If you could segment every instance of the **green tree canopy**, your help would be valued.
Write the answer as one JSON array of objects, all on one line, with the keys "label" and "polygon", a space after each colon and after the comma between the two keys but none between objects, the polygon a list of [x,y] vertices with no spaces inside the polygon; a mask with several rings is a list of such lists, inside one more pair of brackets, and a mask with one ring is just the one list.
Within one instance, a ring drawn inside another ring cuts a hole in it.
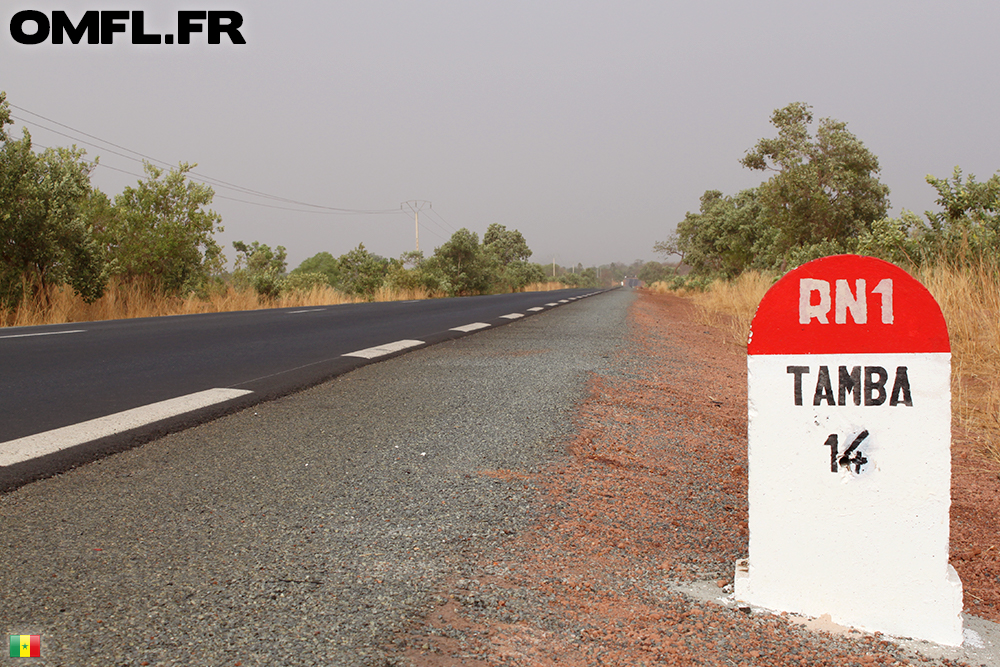
[{"label": "green tree canopy", "polygon": [[265,244],[255,241],[248,245],[241,241],[235,241],[233,245],[237,255],[233,278],[235,283],[250,286],[261,296],[269,298],[275,298],[281,293],[283,286],[283,277],[285,272],[287,255],[285,246],[277,246],[275,251]]},{"label": "green tree canopy", "polygon": [[30,133],[25,129],[21,139],[12,139],[4,127],[11,122],[5,94],[0,93],[0,204],[0,301],[8,308],[16,306],[26,295],[43,302],[48,301],[48,289],[53,285],[70,284],[88,303],[102,296],[106,281],[102,251],[92,234],[85,213],[93,191],[89,179],[92,165],[84,160],[84,151],[76,148],[49,148],[39,154],[33,151]]},{"label": "green tree canopy", "polygon": [[757,189],[747,189],[734,196],[726,196],[718,190],[709,190],[702,195],[699,213],[687,213],[684,220],[678,224],[676,235],[665,243],[657,244],[654,249],[666,255],[677,254],[698,274],[718,274],[729,277],[735,276],[756,263],[770,263],[773,259],[772,247],[774,235],[761,220],[761,208]]},{"label": "green tree canopy", "polygon": [[196,165],[184,163],[166,173],[149,163],[144,163],[147,178],[133,187],[126,187],[114,202],[116,214],[105,230],[104,239],[111,251],[113,274],[132,281],[149,280],[168,293],[184,292],[201,288],[210,276],[221,272],[224,260],[221,248],[214,238],[214,233],[223,231],[219,214],[206,208],[212,201],[215,192],[209,186],[189,180],[187,174]]},{"label": "green tree canopy", "polygon": [[966,261],[987,256],[1000,257],[1000,173],[995,174],[985,182],[977,182],[975,175],[969,174],[963,182],[961,169],[956,166],[950,179],[940,179],[928,174],[926,180],[938,193],[937,203],[944,209],[938,213],[925,212],[929,225],[927,229],[921,230],[926,251],[933,254],[942,254],[952,261]]},{"label": "green tree canopy", "polygon": [[488,228],[483,238],[483,245],[486,250],[494,255],[502,267],[506,266],[515,261],[527,261],[532,254],[522,234],[517,230],[507,230],[505,226],[494,222]]},{"label": "green tree canopy", "polygon": [[339,263],[338,259],[328,252],[322,251],[313,256],[308,258],[301,263],[297,268],[292,271],[292,274],[309,273],[319,273],[325,275],[329,285],[333,286],[337,284],[339,275]]},{"label": "green tree canopy", "polygon": [[524,288],[527,284],[543,280],[544,276],[535,265],[530,264],[527,260],[533,254],[519,230],[508,230],[503,224],[493,223],[488,228],[483,238],[483,250],[487,255],[486,260],[494,265],[493,280],[499,289],[519,290]]},{"label": "green tree canopy", "polygon": [[6,95],[5,91],[0,91],[0,140],[5,142],[9,139],[9,135],[6,129],[7,125],[12,124],[9,105],[6,99]]},{"label": "green tree canopy", "polygon": [[450,239],[435,250],[434,256],[427,262],[431,264],[431,269],[439,271],[444,277],[442,288],[451,296],[483,293],[489,290],[491,279],[491,259],[483,250],[479,243],[478,235],[463,227],[454,233]]},{"label": "green tree canopy", "polygon": [[373,299],[375,294],[385,281],[389,266],[389,261],[366,250],[363,244],[340,257],[338,270],[339,280],[337,286],[346,293],[363,296],[369,300]]},{"label": "green tree canopy", "polygon": [[741,162],[747,168],[776,173],[759,187],[759,199],[763,221],[778,231],[775,250],[782,256],[794,247],[804,247],[826,241],[842,245],[869,229],[874,221],[886,217],[889,188],[879,181],[880,166],[877,157],[866,148],[860,140],[847,130],[846,123],[828,118],[820,119],[815,136],[810,135],[809,126],[814,120],[810,105],[798,102],[775,111],[770,121],[778,130],[778,137],[761,139],[754,148],[748,151]]}]

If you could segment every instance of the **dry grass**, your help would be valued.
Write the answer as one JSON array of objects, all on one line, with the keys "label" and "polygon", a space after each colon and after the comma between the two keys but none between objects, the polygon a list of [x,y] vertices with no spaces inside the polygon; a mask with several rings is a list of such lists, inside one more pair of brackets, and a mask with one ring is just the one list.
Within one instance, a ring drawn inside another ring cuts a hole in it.
[{"label": "dry grass", "polygon": [[[0,326],[21,326],[206,313],[243,311],[271,308],[324,306],[365,301],[365,299],[345,294],[330,287],[318,286],[309,291],[289,292],[276,299],[261,298],[253,289],[236,290],[231,284],[220,287],[204,298],[193,294],[186,297],[169,297],[145,286],[132,283],[111,282],[102,298],[91,304],[86,303],[67,286],[51,289],[47,303],[26,301],[14,310],[0,310]],[[393,301],[438,298],[446,295],[422,289],[413,290],[382,288],[374,295],[374,301]],[[523,291],[549,291],[565,289],[565,284],[558,282],[531,283]]]},{"label": "dry grass", "polygon": [[1000,462],[1000,273],[995,266],[984,264],[971,268],[955,268],[940,264],[918,270],[914,274],[931,292],[941,307],[948,326],[952,350],[952,396],[956,422],[977,436],[982,448],[993,458]]},{"label": "dry grass", "polygon": [[726,330],[734,344],[741,347],[746,347],[751,322],[760,301],[776,279],[775,275],[749,271],[732,281],[715,280],[706,290],[671,290],[666,283],[656,282],[649,288],[658,293],[671,293],[691,299],[698,309],[700,322]]},{"label": "dry grass", "polygon": [[[984,264],[970,268],[958,268],[939,263],[910,271],[932,294],[940,305],[948,326],[952,350],[952,393],[954,422],[976,436],[985,455],[1000,462],[1000,273],[994,265]],[[745,347],[751,322],[759,303],[777,276],[748,271],[733,282],[716,281],[704,292],[683,291],[675,293],[692,299],[702,313],[702,322],[727,330],[735,344]],[[658,283],[652,286],[653,291],[668,292],[666,285]]]},{"label": "dry grass", "polygon": [[[269,308],[322,306],[358,302],[364,299],[347,295],[328,287],[316,287],[309,291],[292,292],[273,300],[260,297],[251,289],[237,290],[230,285],[213,291],[206,299],[193,294],[186,297],[170,297],[143,286],[134,284],[112,283],[102,298],[88,305],[67,286],[52,289],[47,304],[27,301],[12,311],[0,310],[0,322],[5,326],[19,326],[176,315],[253,310]],[[376,301],[424,299],[440,296],[423,290],[397,290],[381,289],[375,296]]]},{"label": "dry grass", "polygon": [[523,291],[530,292],[535,292],[554,291],[568,288],[566,284],[556,281],[550,281],[546,282],[540,282],[528,284]]}]

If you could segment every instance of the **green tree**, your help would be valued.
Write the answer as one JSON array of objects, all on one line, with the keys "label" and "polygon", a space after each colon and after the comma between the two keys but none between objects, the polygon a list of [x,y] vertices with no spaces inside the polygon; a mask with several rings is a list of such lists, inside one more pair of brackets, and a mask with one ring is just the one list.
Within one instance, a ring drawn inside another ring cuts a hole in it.
[{"label": "green tree", "polygon": [[925,212],[929,225],[918,230],[925,253],[932,257],[943,256],[952,261],[963,262],[986,257],[1000,258],[1000,173],[995,174],[985,182],[978,182],[972,173],[963,180],[961,169],[956,166],[950,179],[940,179],[928,174],[926,181],[939,192],[936,202],[944,210],[937,212]]},{"label": "green tree", "polygon": [[232,244],[237,253],[233,278],[236,285],[247,285],[251,287],[261,296],[271,299],[278,297],[284,287],[284,277],[287,255],[285,246],[278,246],[274,251],[267,245],[255,241],[248,245],[241,241],[237,241]]},{"label": "green tree", "polygon": [[424,257],[423,251],[406,251],[397,259],[391,260],[385,284],[395,289],[404,290],[425,290],[432,293],[444,291],[441,286],[446,282],[446,278],[437,266],[436,262]]},{"label": "green tree", "polygon": [[784,256],[792,249],[826,242],[843,248],[871,227],[872,223],[885,217],[888,207],[889,188],[879,181],[880,166],[877,158],[846,127],[846,123],[827,118],[820,120],[814,137],[808,131],[814,117],[808,104],[797,102],[775,111],[770,121],[778,130],[778,137],[761,139],[754,148],[748,151],[741,162],[747,168],[776,173],[758,188],[762,220],[778,232],[775,242],[775,255]]},{"label": "green tree", "polygon": [[559,281],[570,287],[577,287],[592,288],[598,286],[596,268],[591,268],[583,269],[582,265],[578,265],[577,269],[574,273],[564,274],[559,277]]},{"label": "green tree", "polygon": [[49,148],[38,154],[33,151],[30,133],[25,129],[21,139],[12,139],[4,128],[11,121],[5,95],[0,93],[0,194],[0,303],[13,309],[25,296],[47,303],[50,287],[67,283],[89,303],[102,295],[106,282],[103,257],[100,246],[95,240],[85,214],[92,192],[89,177],[92,165],[84,160],[84,151],[76,148]]},{"label": "green tree", "polygon": [[207,208],[215,195],[211,187],[189,180],[187,174],[196,165],[183,163],[167,173],[148,163],[143,163],[147,177],[132,187],[127,187],[114,200],[116,214],[106,230],[104,240],[111,254],[113,274],[129,281],[150,281],[168,294],[203,289],[211,275],[221,273],[224,261],[222,250],[214,238],[214,233],[223,231],[219,214]]},{"label": "green tree", "polygon": [[339,276],[339,261],[329,252],[323,251],[305,260],[295,269],[291,272],[293,275],[303,273],[319,273],[325,275],[328,285],[333,286],[337,284]]},{"label": "green tree", "polygon": [[369,300],[373,300],[376,292],[384,284],[389,268],[389,262],[384,258],[376,255],[366,250],[363,244],[339,257],[339,278],[338,287],[345,293],[363,296]]},{"label": "green tree", "polygon": [[500,284],[513,291],[518,291],[522,290],[527,286],[533,283],[545,282],[547,279],[544,270],[539,264],[530,262],[523,260],[514,260],[504,267],[499,277]]},{"label": "green tree", "polygon": [[448,241],[436,249],[433,257],[429,261],[431,270],[440,272],[443,276],[441,288],[451,296],[462,295],[481,294],[489,290],[491,280],[492,258],[485,253],[479,243],[478,235],[463,227],[454,233]]},{"label": "green tree", "polygon": [[522,234],[517,230],[507,230],[505,226],[494,222],[488,228],[483,238],[483,247],[494,255],[502,266],[506,266],[515,261],[527,261],[532,254]]},{"label": "green tree", "polygon": [[911,211],[904,210],[899,218],[884,218],[873,223],[870,230],[862,233],[853,249],[858,254],[877,257],[896,264],[916,264],[922,259],[922,249],[919,232],[925,227],[919,217]]},{"label": "green tree", "polygon": [[772,263],[774,233],[761,221],[761,210],[757,189],[747,189],[732,197],[723,195],[719,190],[709,190],[702,194],[699,213],[686,213],[685,219],[678,224],[676,234],[666,241],[656,244],[653,249],[667,256],[676,254],[698,274],[732,277],[758,263]]},{"label": "green tree", "polygon": [[10,113],[9,103],[7,101],[5,91],[0,91],[0,141],[6,142],[9,138],[9,134],[6,129],[7,125],[12,124]]},{"label": "green tree", "polygon": [[675,267],[665,263],[651,261],[645,263],[638,273],[638,278],[649,285],[659,281],[666,281],[674,277],[675,273]]},{"label": "green tree", "polygon": [[540,281],[539,274],[527,260],[533,254],[519,230],[509,230],[503,225],[494,222],[488,228],[483,238],[483,249],[488,256],[486,260],[494,265],[491,280],[498,289],[521,290],[529,283]]}]

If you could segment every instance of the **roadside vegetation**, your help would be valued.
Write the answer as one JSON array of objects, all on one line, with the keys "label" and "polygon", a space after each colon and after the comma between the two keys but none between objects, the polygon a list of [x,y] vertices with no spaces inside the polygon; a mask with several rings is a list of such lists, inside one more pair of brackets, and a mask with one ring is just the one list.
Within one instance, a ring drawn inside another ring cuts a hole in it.
[{"label": "roadside vegetation", "polygon": [[809,105],[795,103],[775,111],[771,119],[778,137],[761,139],[740,161],[745,167],[772,174],[763,184],[729,197],[714,189],[703,193],[698,213],[687,213],[674,234],[653,246],[663,256],[678,256],[692,270],[685,276],[673,276],[651,284],[651,289],[691,296],[702,309],[706,321],[727,327],[735,343],[745,346],[751,320],[763,295],[782,274],[810,260],[834,254],[853,253],[883,258],[908,270],[929,289],[942,308],[951,337],[955,423],[976,435],[984,452],[1000,462],[1000,171],[984,182],[956,167],[949,178],[927,177],[927,183],[937,191],[939,211],[918,215],[905,209],[898,218],[887,218],[889,189],[879,181],[879,160],[840,121],[821,119],[814,135],[809,131],[814,119]]},{"label": "roadside vegetation", "polygon": [[[639,273],[645,263],[566,267],[529,262],[532,252],[520,231],[491,223],[482,236],[463,227],[429,256],[410,251],[397,258],[380,257],[361,245],[339,256],[321,251],[289,271],[286,248],[254,241],[233,243],[235,265],[231,272],[216,235],[223,231],[221,215],[212,210],[213,188],[191,179],[192,164],[183,163],[167,171],[145,162],[145,177],[112,198],[91,184],[90,175],[97,164],[78,147],[36,150],[27,129],[17,138],[7,131],[12,121],[5,94],[0,91],[0,326],[12,326],[278,307],[328,305],[346,302],[428,298],[530,290],[609,286]],[[650,270],[664,272],[659,263],[652,261]]]}]

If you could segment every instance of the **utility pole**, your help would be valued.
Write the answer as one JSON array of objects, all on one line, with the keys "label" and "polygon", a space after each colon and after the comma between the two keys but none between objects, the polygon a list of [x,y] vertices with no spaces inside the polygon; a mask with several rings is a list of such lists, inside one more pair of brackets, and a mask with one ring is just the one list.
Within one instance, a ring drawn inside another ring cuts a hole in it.
[{"label": "utility pole", "polygon": [[416,251],[419,251],[419,212],[425,208],[430,209],[432,208],[431,202],[424,200],[409,200],[401,204],[401,210],[407,207],[414,212],[415,220],[415,231]]}]

